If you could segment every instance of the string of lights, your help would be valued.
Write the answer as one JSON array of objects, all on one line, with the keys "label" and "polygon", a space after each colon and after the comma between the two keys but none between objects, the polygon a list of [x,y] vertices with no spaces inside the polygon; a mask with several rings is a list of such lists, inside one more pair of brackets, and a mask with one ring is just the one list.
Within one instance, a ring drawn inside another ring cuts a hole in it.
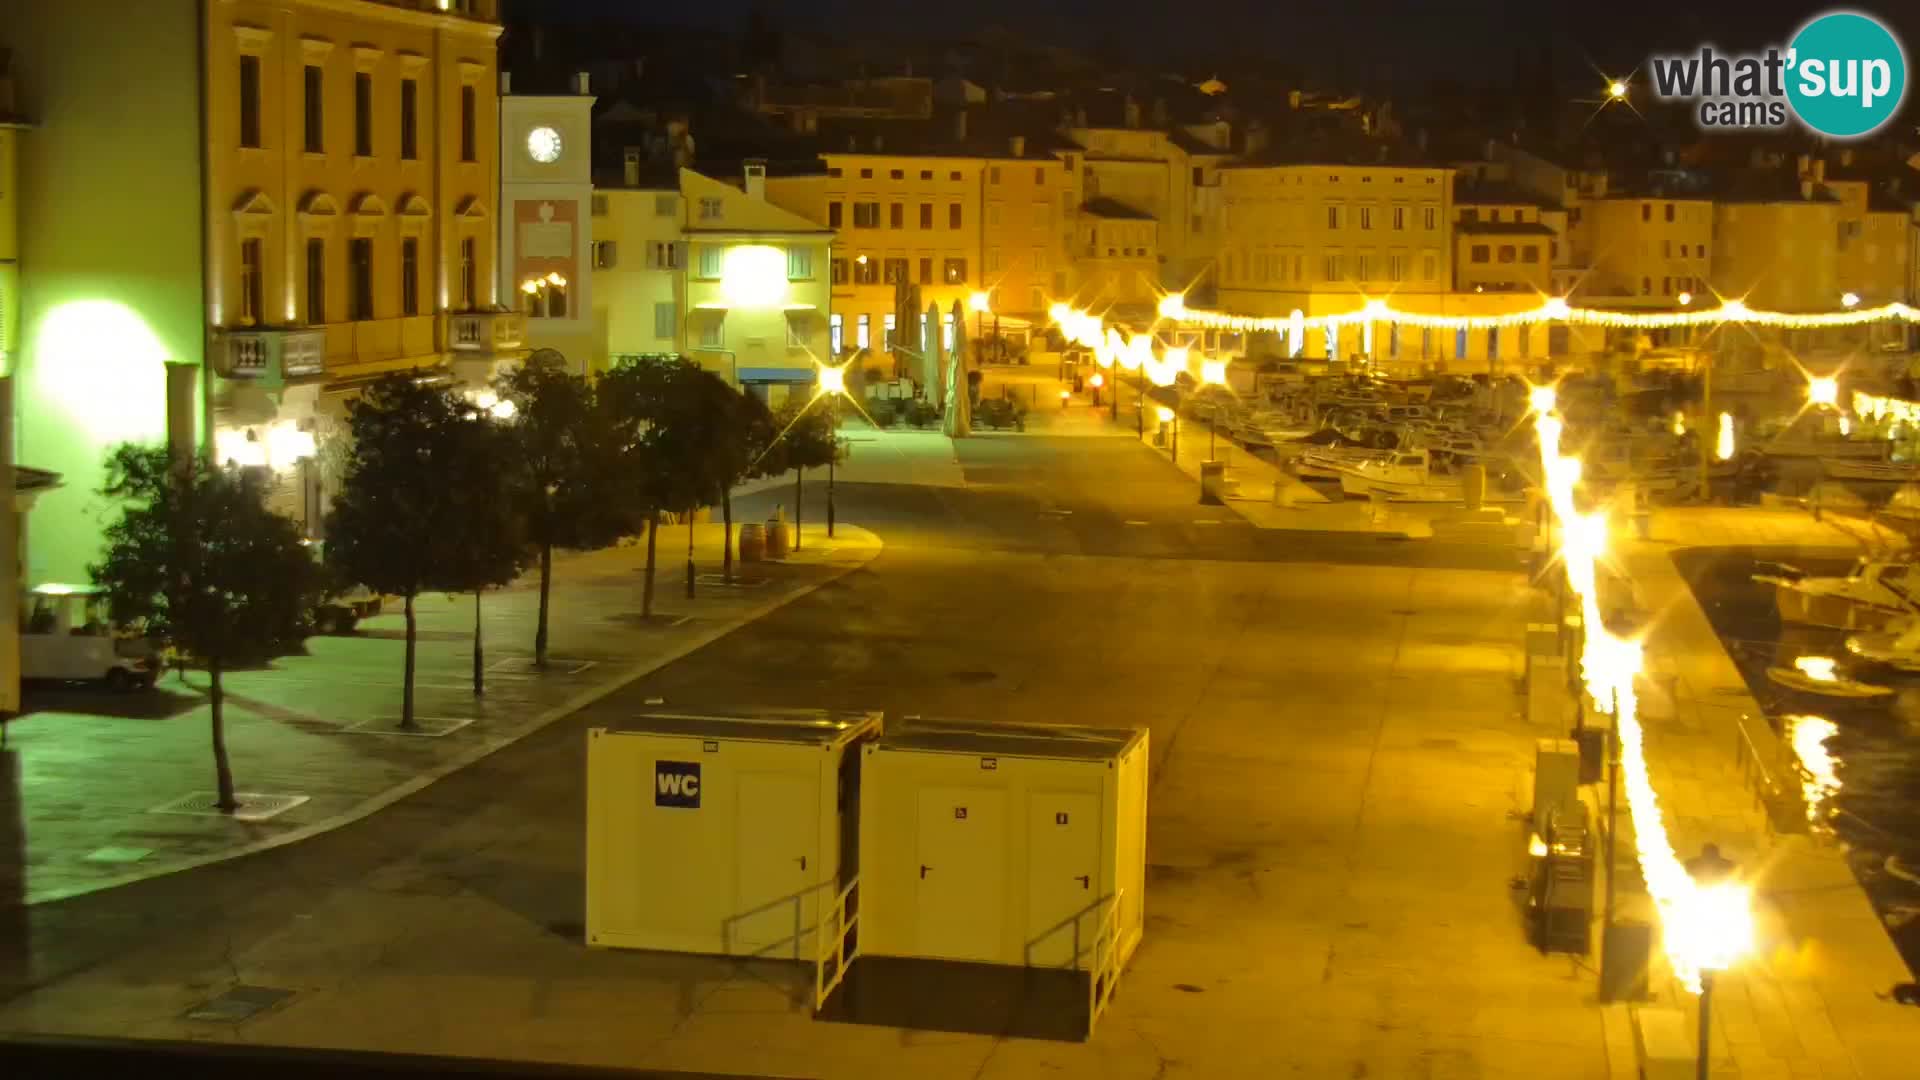
[{"label": "string of lights", "polygon": [[1172,293],[1161,299],[1157,310],[1160,317],[1185,326],[1248,332],[1294,332],[1377,322],[1433,329],[1486,329],[1550,323],[1625,329],[1663,329],[1731,324],[1793,329],[1842,328],[1894,321],[1920,322],[1920,310],[1898,301],[1870,308],[1851,307],[1831,312],[1793,313],[1752,309],[1739,299],[1729,299],[1712,308],[1653,312],[1634,312],[1571,306],[1564,298],[1552,297],[1530,309],[1500,313],[1449,315],[1403,310],[1382,299],[1370,299],[1353,311],[1312,316],[1296,310],[1285,316],[1249,316],[1186,307],[1183,294]]}]

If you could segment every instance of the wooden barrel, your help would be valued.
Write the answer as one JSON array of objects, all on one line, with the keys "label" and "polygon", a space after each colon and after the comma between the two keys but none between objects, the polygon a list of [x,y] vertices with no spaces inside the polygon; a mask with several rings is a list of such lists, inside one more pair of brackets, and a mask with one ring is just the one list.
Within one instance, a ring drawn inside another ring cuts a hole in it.
[{"label": "wooden barrel", "polygon": [[764,526],[756,523],[748,523],[741,526],[737,540],[737,556],[742,563],[761,561],[765,555],[766,539]]},{"label": "wooden barrel", "polygon": [[770,560],[784,559],[789,550],[789,525],[783,520],[769,520],[765,526],[765,557]]}]

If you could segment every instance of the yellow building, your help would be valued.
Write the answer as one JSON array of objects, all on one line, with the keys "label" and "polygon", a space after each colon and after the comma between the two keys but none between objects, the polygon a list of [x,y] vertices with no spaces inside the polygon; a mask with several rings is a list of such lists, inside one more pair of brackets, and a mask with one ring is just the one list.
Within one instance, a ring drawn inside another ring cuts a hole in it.
[{"label": "yellow building", "polygon": [[1102,310],[1116,308],[1150,318],[1161,293],[1159,231],[1161,224],[1152,214],[1104,195],[1087,200],[1079,210],[1079,236],[1072,252],[1077,261],[1081,284],[1074,301],[1079,306]]},{"label": "yellow building", "polygon": [[1501,185],[1462,185],[1455,191],[1454,240],[1454,290],[1462,292],[1518,292],[1545,297],[1552,288],[1552,262],[1558,251],[1559,239],[1538,202],[1518,190]]},{"label": "yellow building", "polygon": [[1011,137],[1006,158],[984,158],[981,229],[981,288],[989,293],[992,311],[1030,325],[1045,325],[1046,313],[1054,299],[1072,294],[1072,260],[1069,249],[1080,194],[1071,152],[1057,157],[1038,152],[1031,154],[1026,136]]},{"label": "yellow building", "polygon": [[[818,361],[828,361],[832,302],[829,265],[833,232],[767,200],[765,165],[749,162],[739,187],[684,169],[679,172],[685,243],[679,351],[777,407],[790,391],[815,382]],[[616,294],[609,304],[623,303]]]},{"label": "yellow building", "polygon": [[398,0],[235,0],[205,6],[206,320],[212,338],[214,453],[220,459],[270,467],[290,481],[280,494],[286,509],[315,528],[332,480],[307,465],[318,443],[339,435],[345,397],[382,372],[440,367],[456,356],[478,357],[463,373],[477,385],[494,372],[492,357],[515,354],[524,336],[523,315],[506,311],[495,274],[499,173],[495,41],[501,30],[494,0],[443,0],[437,8]]},{"label": "yellow building", "polygon": [[685,217],[677,172],[664,175],[645,175],[635,162],[618,184],[598,184],[590,202],[598,248],[592,272],[595,325],[604,328],[604,341],[593,360],[600,369],[618,357],[680,354],[684,347],[680,314],[684,306],[686,247],[683,229]]},{"label": "yellow building", "polygon": [[1637,196],[1618,192],[1584,201],[1583,243],[1588,244],[1591,269],[1576,294],[1576,300],[1602,306],[1678,308],[1681,295],[1704,297],[1712,259],[1716,217],[1713,202],[1705,198],[1678,198],[1652,194]]},{"label": "yellow building", "polygon": [[1232,160],[1230,146],[1231,128],[1225,121],[1164,129],[1140,126],[1139,107],[1129,101],[1120,127],[1075,125],[1065,133],[1086,152],[1079,179],[1084,200],[1107,198],[1146,214],[1156,222],[1159,246],[1155,285],[1177,292],[1205,279],[1214,266],[1222,245],[1220,170]]},{"label": "yellow building", "polygon": [[981,157],[866,153],[824,153],[825,175],[776,178],[769,182],[770,201],[832,231],[834,239],[830,268],[832,299],[829,349],[833,355],[848,355],[859,350],[890,355],[895,328],[895,281],[919,285],[922,307],[934,302],[947,312],[956,300],[966,309],[972,293],[987,288],[982,261],[984,186],[990,162]]}]

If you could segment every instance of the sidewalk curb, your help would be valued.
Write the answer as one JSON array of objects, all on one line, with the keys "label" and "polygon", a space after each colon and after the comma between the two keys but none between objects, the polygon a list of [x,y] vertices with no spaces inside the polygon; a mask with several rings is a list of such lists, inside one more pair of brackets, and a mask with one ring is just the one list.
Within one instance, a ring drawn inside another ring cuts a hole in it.
[{"label": "sidewalk curb", "polygon": [[258,840],[227,851],[160,864],[124,875],[27,898],[22,910],[134,884],[290,845],[358,822],[503,749],[754,622],[872,563],[886,547],[882,539],[865,529],[874,542],[857,562],[846,562],[819,579],[785,595],[765,601],[734,620],[715,625],[658,656],[621,670],[603,684],[588,688],[531,719],[513,731],[494,736],[408,780],[368,798],[345,811],[267,839]]}]

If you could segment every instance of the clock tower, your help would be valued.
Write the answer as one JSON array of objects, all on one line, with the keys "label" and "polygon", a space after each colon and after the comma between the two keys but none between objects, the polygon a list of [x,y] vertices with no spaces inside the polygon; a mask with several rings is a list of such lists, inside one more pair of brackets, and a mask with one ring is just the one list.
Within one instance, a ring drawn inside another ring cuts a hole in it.
[{"label": "clock tower", "polygon": [[532,348],[553,348],[565,356],[573,369],[584,373],[595,354],[590,290],[594,256],[590,141],[592,98],[586,73],[575,75],[570,94],[515,94],[508,74],[502,73],[500,100],[500,294],[511,306],[527,312],[527,345]]}]

